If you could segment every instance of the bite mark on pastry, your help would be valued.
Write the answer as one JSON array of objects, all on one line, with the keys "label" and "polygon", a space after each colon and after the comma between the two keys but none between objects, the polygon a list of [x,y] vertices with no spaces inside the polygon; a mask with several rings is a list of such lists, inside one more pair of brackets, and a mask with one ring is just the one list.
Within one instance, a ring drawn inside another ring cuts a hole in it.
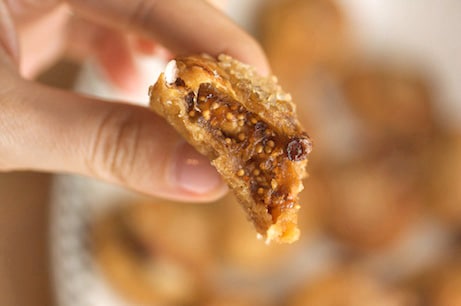
[{"label": "bite mark on pastry", "polygon": [[268,242],[273,241],[291,243],[299,238],[299,230],[297,226],[298,194],[303,189],[302,180],[306,175],[307,158],[312,148],[312,144],[308,136],[302,129],[296,117],[294,105],[291,100],[291,96],[283,92],[274,77],[262,77],[251,67],[222,54],[217,60],[203,54],[202,56],[181,57],[169,62],[155,85],[150,88],[151,108],[166,119],[200,152],[208,157],[238,198],[258,231]]}]

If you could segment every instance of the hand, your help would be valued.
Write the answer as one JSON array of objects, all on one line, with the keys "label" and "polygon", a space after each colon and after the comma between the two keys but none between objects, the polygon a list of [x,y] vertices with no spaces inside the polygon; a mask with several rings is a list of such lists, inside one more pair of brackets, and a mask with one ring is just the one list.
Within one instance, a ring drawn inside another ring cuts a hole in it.
[{"label": "hand", "polygon": [[[54,0],[0,0],[0,171],[33,170],[79,173],[119,184],[144,193],[180,200],[207,201],[220,196],[226,189],[216,172],[205,158],[183,142],[175,131],[170,128],[163,120],[147,109],[122,103],[110,103],[47,87],[25,79],[31,78],[49,63],[63,55],[70,46],[79,56],[90,53],[96,56],[112,80],[120,86],[128,86],[136,82],[136,73],[132,60],[136,52],[154,50],[154,39],[174,54],[208,53],[215,56],[223,52],[255,66],[263,73],[267,73],[268,67],[265,57],[258,44],[248,35],[217,10],[204,1],[178,0],[161,1],[157,0],[69,0],[65,2]],[[70,19],[69,8],[79,17],[77,22]]]}]

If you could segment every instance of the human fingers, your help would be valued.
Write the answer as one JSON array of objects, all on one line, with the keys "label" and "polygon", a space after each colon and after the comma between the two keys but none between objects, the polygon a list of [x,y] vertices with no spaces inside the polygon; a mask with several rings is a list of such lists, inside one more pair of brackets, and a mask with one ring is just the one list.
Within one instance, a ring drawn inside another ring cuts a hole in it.
[{"label": "human fingers", "polygon": [[139,59],[145,56],[157,56],[166,57],[162,53],[162,47],[149,40],[115,30],[78,17],[75,17],[70,20],[68,31],[68,37],[72,37],[68,41],[66,54],[75,60],[84,60],[90,58],[94,59],[107,80],[108,80],[119,89],[128,93],[141,91],[147,88],[140,88],[146,82],[143,78],[142,68],[139,64]]},{"label": "human fingers", "polygon": [[148,110],[140,107],[118,103],[111,103],[89,99],[31,83],[22,82],[2,98],[1,131],[0,141],[1,147],[0,155],[6,169],[25,169],[72,172],[94,177],[125,186],[144,193],[175,199],[201,201],[211,200],[222,195],[225,189],[217,173],[206,159],[182,141],[174,131],[161,119]]},{"label": "human fingers", "polygon": [[9,8],[11,13],[19,23],[28,22],[35,19],[43,14],[45,14],[51,10],[52,10],[62,2],[62,0],[5,0]]},{"label": "human fingers", "polygon": [[16,64],[19,62],[19,49],[14,26],[13,22],[11,18],[7,7],[3,0],[0,0],[0,46],[6,51]]},{"label": "human fingers", "polygon": [[154,54],[159,44],[154,42],[154,41],[141,37],[137,36],[130,36],[130,41],[134,47],[134,49],[142,54],[146,55],[150,55]]},{"label": "human fingers", "polygon": [[[135,39],[129,39],[128,34],[103,26],[94,24],[70,14],[68,5],[54,0],[7,0],[14,20],[17,27],[19,40],[21,46],[20,59],[20,67],[21,75],[28,79],[33,79],[36,75],[50,66],[68,49],[72,51],[72,55],[79,55],[80,59],[90,56],[96,59],[100,66],[102,71],[113,84],[119,88],[126,91],[139,90],[140,74],[137,70],[134,57],[140,52],[135,47]],[[143,51],[147,51],[147,43],[143,43]]]},{"label": "human fingers", "polygon": [[130,29],[139,34],[148,36],[162,44],[175,54],[198,53],[208,53],[215,56],[221,53],[225,53],[254,66],[263,74],[267,74],[269,70],[266,57],[258,43],[249,35],[235,24],[220,11],[204,1],[197,0],[193,1],[175,0],[166,1],[152,0],[138,0],[134,1],[116,0],[67,0],[75,10],[86,17],[114,28],[126,30]]},{"label": "human fingers", "polygon": [[[177,134],[159,117],[145,108],[119,103],[111,103],[85,97],[47,87],[22,79],[19,75],[17,65],[13,64],[11,52],[5,50],[13,50],[14,32],[6,40],[4,34],[10,25],[1,18],[0,26],[0,108],[0,171],[28,169],[33,170],[72,172],[95,177],[119,184],[144,193],[161,196],[173,199],[203,201],[211,200],[221,195],[226,189],[215,170],[205,158],[183,142]],[[8,16],[8,12],[3,12],[3,5],[0,9],[1,16]]]},{"label": "human fingers", "polygon": [[67,37],[66,26],[68,22],[69,16],[68,10],[65,5],[58,5],[45,12],[43,12],[41,16],[23,23],[21,22],[16,22],[18,33],[18,38],[20,45],[20,70],[21,74],[24,78],[31,79],[35,78],[38,74],[54,64],[62,55]]},{"label": "human fingers", "polygon": [[100,66],[102,70],[110,81],[119,88],[128,92],[138,90],[139,84],[142,83],[141,76],[135,61],[135,53],[132,46],[129,42],[126,36],[117,31],[115,31],[106,29],[99,34],[101,34],[98,40],[93,47],[93,55]]},{"label": "human fingers", "polygon": [[[209,161],[183,142],[179,136],[159,117],[145,108],[126,104],[105,102],[76,95],[23,80],[11,70],[0,65],[0,83],[5,87],[0,90],[0,154],[0,170],[34,170],[68,172],[77,173],[98,178],[124,186],[143,193],[184,201],[209,201],[221,196],[226,190],[215,169],[211,167]],[[7,54],[0,50],[0,60]]]}]

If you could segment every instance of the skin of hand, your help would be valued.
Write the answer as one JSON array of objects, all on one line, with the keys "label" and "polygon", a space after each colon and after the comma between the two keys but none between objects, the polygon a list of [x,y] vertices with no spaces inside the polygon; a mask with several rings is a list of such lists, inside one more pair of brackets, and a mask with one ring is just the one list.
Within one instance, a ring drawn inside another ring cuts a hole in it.
[{"label": "skin of hand", "polygon": [[133,58],[140,53],[154,54],[165,53],[160,45],[173,54],[207,53],[214,56],[225,53],[254,66],[263,74],[270,72],[265,56],[254,39],[237,26],[218,10],[204,1],[196,0],[66,0],[0,0],[0,129],[0,171],[27,170],[75,173],[98,178],[144,193],[182,201],[211,201],[221,196],[227,190],[209,161],[184,142],[164,120],[145,108],[124,103],[108,102],[45,86],[31,81],[35,75],[65,54],[80,58],[94,56],[110,79],[117,85],[128,90],[136,86],[138,77]]}]

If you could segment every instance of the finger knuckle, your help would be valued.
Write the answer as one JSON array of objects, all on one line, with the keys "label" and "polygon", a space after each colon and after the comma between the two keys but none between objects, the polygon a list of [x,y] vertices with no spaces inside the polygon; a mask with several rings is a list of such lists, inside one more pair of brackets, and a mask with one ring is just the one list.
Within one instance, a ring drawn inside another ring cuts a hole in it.
[{"label": "finger knuckle", "polygon": [[94,135],[87,165],[91,174],[97,177],[119,182],[123,184],[127,182],[131,176],[134,166],[136,153],[138,148],[142,126],[136,115],[133,111],[129,111],[121,113],[120,111],[110,111],[101,120]]}]

